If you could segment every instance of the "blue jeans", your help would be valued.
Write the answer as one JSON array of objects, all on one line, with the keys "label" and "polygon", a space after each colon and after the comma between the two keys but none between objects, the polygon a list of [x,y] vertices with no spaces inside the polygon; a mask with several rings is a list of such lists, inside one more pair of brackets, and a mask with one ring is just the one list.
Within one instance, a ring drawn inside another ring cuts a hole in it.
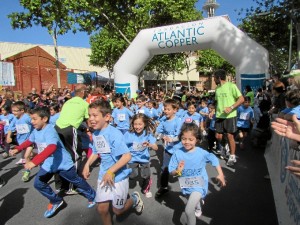
[{"label": "blue jeans", "polygon": [[[78,191],[85,197],[90,201],[94,200],[96,194],[94,190],[85,180],[78,175],[74,166],[67,170],[56,171],[59,175],[68,181],[76,186]],[[49,180],[53,177],[54,173],[55,172],[48,172],[41,168],[37,174],[34,183],[34,187],[44,196],[49,199],[50,203],[55,204],[56,204],[60,203],[63,199],[63,198],[57,195],[52,189],[48,183]]]}]

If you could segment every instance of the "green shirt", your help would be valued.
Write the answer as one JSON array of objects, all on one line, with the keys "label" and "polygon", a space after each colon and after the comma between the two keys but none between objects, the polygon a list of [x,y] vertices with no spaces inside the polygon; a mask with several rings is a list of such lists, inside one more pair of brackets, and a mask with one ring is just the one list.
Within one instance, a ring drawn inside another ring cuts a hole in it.
[{"label": "green shirt", "polygon": [[66,102],[64,104],[60,113],[60,115],[56,123],[57,126],[62,129],[68,127],[68,126],[72,126],[77,129],[81,124],[83,120],[88,118],[88,108],[89,104],[81,98],[79,97],[74,97],[72,98]]},{"label": "green shirt", "polygon": [[219,85],[216,89],[215,94],[215,98],[217,102],[216,113],[216,118],[232,118],[237,116],[237,112],[238,111],[234,110],[228,114],[224,113],[224,109],[233,105],[240,96],[242,95],[240,91],[237,86],[233,83],[229,82],[227,82],[222,85]]},{"label": "green shirt", "polygon": [[252,91],[248,92],[247,92],[246,96],[250,97],[251,103],[250,101],[250,106],[253,107],[254,107],[254,92]]}]

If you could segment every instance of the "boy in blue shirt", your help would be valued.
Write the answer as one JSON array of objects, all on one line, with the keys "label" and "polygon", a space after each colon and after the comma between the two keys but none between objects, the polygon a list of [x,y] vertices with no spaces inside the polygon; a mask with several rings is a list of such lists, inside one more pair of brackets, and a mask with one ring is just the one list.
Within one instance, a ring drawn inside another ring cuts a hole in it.
[{"label": "boy in blue shirt", "polygon": [[40,169],[36,176],[34,183],[34,187],[44,196],[49,199],[50,202],[44,214],[44,217],[48,218],[53,216],[64,204],[63,198],[57,195],[48,184],[49,180],[53,177],[54,173],[58,173],[62,177],[76,186],[78,191],[82,193],[89,201],[88,208],[90,208],[94,206],[95,191],[91,187],[83,178],[79,177],[74,166],[71,156],[65,148],[56,131],[53,126],[48,123],[50,116],[50,110],[46,107],[42,107],[31,110],[31,116],[32,124],[35,128],[27,140],[13,150],[10,150],[10,154],[14,155],[25,149],[35,143],[39,153],[30,161],[25,163],[24,168],[30,170],[39,165],[41,165]]},{"label": "boy in blue shirt", "polygon": [[171,99],[167,99],[164,104],[164,112],[165,116],[162,120],[157,128],[156,132],[156,136],[161,137],[164,144],[164,148],[165,148],[164,152],[163,159],[162,171],[160,179],[160,187],[155,195],[156,198],[160,197],[168,192],[169,173],[168,168],[169,162],[171,157],[174,153],[181,145],[178,137],[182,123],[181,119],[175,116],[178,108],[176,100]]},{"label": "boy in blue shirt", "polygon": [[138,192],[134,192],[129,199],[128,194],[129,184],[128,177],[132,170],[126,168],[127,163],[131,160],[131,154],[126,144],[123,133],[116,128],[110,125],[109,122],[111,119],[111,108],[108,102],[104,101],[95,101],[89,105],[89,125],[95,130],[92,137],[93,141],[93,146],[92,148],[93,152],[86,163],[83,170],[83,176],[87,179],[90,174],[90,167],[97,158],[99,153],[101,157],[100,169],[97,184],[97,191],[95,201],[98,203],[97,210],[100,215],[104,225],[110,225],[112,224],[110,212],[110,206],[112,203],[112,209],[115,214],[118,215],[122,214],[131,208],[135,208],[138,213],[142,213],[144,207],[143,202]]}]

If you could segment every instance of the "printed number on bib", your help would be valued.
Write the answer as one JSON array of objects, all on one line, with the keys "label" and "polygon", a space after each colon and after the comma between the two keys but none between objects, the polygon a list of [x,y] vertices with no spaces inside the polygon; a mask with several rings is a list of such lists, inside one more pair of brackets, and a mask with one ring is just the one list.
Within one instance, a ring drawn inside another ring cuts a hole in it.
[{"label": "printed number on bib", "polygon": [[178,180],[179,178],[179,183],[181,188],[188,188],[203,187],[204,185],[204,181],[201,177],[197,176],[198,177],[179,177]]},{"label": "printed number on bib", "polygon": [[125,114],[118,114],[118,119],[119,121],[123,121],[127,118],[125,118]]},{"label": "printed number on bib", "polygon": [[103,135],[100,135],[95,137],[95,145],[97,152],[97,153],[101,154],[105,153],[109,153],[111,152],[109,144],[108,144]]},{"label": "printed number on bib", "polygon": [[47,144],[45,143],[37,143],[36,146],[37,144],[38,153],[41,153],[47,146]]},{"label": "printed number on bib", "polygon": [[25,134],[30,132],[28,124],[17,124],[16,127],[17,133],[20,134]]},{"label": "printed number on bib", "polygon": [[142,145],[144,144],[142,143],[133,142],[133,150],[136,151],[143,151],[145,148],[146,147]]},{"label": "printed number on bib", "polygon": [[240,119],[244,120],[248,120],[249,118],[249,114],[247,113],[241,113],[240,115]]}]

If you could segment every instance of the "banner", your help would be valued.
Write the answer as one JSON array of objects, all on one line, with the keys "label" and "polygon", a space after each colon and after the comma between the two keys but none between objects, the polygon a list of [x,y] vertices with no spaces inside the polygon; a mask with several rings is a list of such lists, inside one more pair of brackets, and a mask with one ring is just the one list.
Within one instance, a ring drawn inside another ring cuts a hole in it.
[{"label": "banner", "polygon": [[266,148],[265,157],[267,164],[271,181],[276,208],[278,220],[278,224],[300,225],[300,179],[285,169],[286,166],[291,164],[290,161],[294,159],[299,161],[300,157],[300,152],[298,148],[298,144],[296,142],[280,136],[275,133],[273,133],[271,144]]},{"label": "banner", "polygon": [[0,62],[0,85],[7,86],[15,86],[15,82],[14,71],[13,63],[9,62]]},{"label": "banner", "polygon": [[241,89],[242,93],[244,91],[246,86],[249,85],[253,91],[255,94],[257,90],[257,89],[262,87],[264,84],[265,78],[266,80],[266,75],[264,74],[241,74]]},{"label": "banner", "polygon": [[68,72],[67,76],[67,80],[68,84],[81,84],[92,85],[92,82],[95,81],[97,74],[96,72],[82,73],[78,73]]}]

